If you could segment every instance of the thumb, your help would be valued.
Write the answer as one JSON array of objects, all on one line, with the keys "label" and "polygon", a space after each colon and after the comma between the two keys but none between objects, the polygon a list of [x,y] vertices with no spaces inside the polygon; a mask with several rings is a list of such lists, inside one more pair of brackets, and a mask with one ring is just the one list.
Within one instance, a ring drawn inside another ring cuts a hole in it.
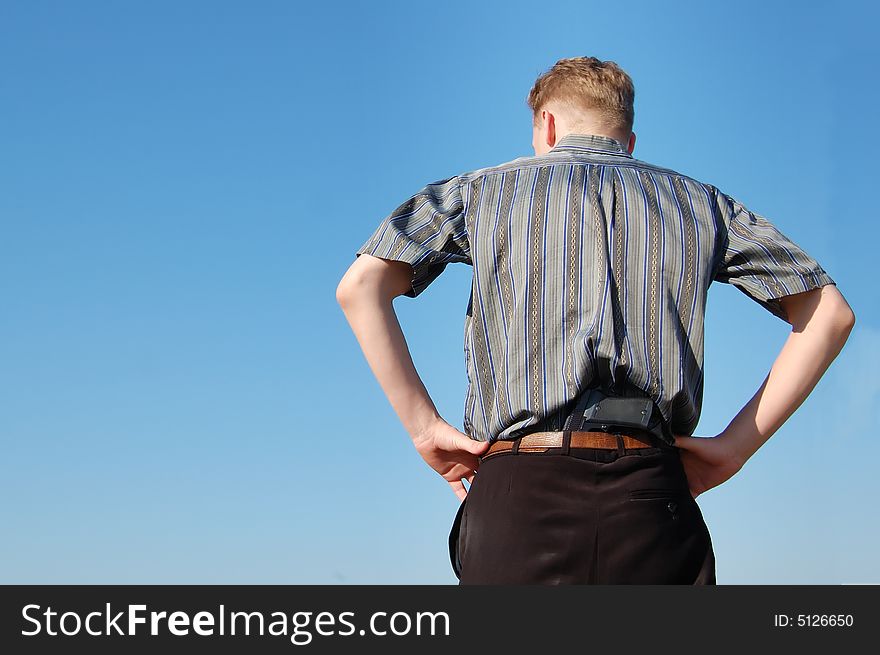
[{"label": "thumb", "polygon": [[464,450],[477,455],[483,453],[489,446],[488,442],[484,441],[478,441],[467,436],[462,435],[457,437],[456,444]]},{"label": "thumb", "polygon": [[673,435],[674,441],[674,445],[679,448],[683,449],[688,450],[694,441],[694,437],[683,435]]}]

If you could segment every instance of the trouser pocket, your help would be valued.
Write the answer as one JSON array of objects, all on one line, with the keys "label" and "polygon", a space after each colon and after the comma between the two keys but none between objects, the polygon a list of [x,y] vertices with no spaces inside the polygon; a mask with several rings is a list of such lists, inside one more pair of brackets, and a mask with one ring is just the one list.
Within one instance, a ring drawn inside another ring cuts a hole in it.
[{"label": "trouser pocket", "polygon": [[461,532],[462,521],[467,501],[467,496],[461,502],[455,515],[448,539],[450,563],[456,576],[460,581],[461,575],[461,556],[460,552]]}]

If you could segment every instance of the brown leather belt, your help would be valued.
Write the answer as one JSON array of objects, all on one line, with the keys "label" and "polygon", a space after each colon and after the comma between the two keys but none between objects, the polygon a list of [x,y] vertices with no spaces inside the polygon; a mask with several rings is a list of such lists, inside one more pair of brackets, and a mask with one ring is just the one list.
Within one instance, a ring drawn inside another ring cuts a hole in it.
[{"label": "brown leather belt", "polygon": [[[571,431],[570,448],[584,448],[625,449],[658,447],[656,441],[650,436],[646,435],[640,438],[626,434],[617,434],[599,431]],[[513,451],[515,442],[520,442],[516,452],[524,452],[539,453],[563,446],[563,431],[557,432],[535,432],[513,439],[500,439],[495,441],[480,459],[482,461],[494,455]]]}]

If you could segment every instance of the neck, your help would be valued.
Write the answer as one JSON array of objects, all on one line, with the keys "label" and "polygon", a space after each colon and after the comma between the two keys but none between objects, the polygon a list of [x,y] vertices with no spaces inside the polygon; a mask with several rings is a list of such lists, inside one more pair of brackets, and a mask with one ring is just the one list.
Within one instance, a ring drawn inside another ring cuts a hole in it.
[{"label": "neck", "polygon": [[606,129],[587,125],[573,127],[564,132],[559,130],[557,133],[557,141],[567,135],[572,133],[583,134],[590,134],[609,137],[616,140],[625,146],[628,146],[629,134],[625,135],[620,132],[611,131]]}]

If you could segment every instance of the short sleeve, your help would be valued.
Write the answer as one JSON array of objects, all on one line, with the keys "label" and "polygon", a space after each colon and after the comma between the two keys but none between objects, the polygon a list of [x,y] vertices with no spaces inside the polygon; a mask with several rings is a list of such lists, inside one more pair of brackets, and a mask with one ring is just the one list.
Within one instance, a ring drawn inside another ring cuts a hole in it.
[{"label": "short sleeve", "polygon": [[779,302],[780,298],[836,283],[817,261],[784,234],[766,218],[749,210],[738,201],[728,195],[718,192],[717,197],[718,209],[723,220],[725,233],[720,241],[722,247],[718,259],[713,278],[720,282],[732,284],[773,314],[783,320],[788,321],[787,315]]},{"label": "short sleeve", "polygon": [[364,244],[356,251],[356,255],[367,254],[382,258],[407,262],[413,267],[412,288],[403,295],[416,298],[450,263],[456,262],[472,264],[469,244],[465,221],[460,177],[454,176],[427,184],[385,217]]}]

